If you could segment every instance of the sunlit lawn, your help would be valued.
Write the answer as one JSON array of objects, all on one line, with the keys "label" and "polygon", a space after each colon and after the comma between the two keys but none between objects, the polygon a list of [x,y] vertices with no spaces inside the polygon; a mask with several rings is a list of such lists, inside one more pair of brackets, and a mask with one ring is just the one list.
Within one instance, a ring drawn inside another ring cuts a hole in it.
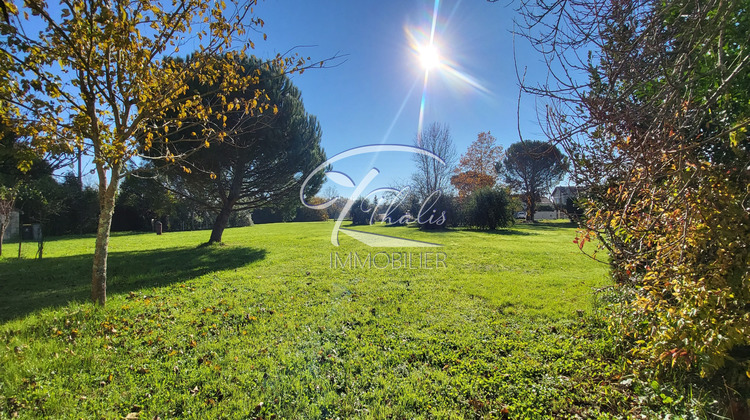
[{"label": "sunlit lawn", "polygon": [[208,239],[209,231],[154,234],[117,234],[111,239],[107,306],[103,310],[88,303],[93,237],[47,241],[43,260],[32,260],[37,244],[27,244],[23,259],[0,258],[0,417],[4,417],[121,418],[135,412],[142,418],[201,418],[496,417],[527,418],[616,414],[633,410],[632,392],[608,380],[620,359],[592,314],[593,290],[608,285],[606,265],[582,255],[573,241],[575,229],[561,223],[546,223],[494,232],[455,231],[428,233],[411,228],[374,226],[361,229],[442,244],[441,248],[386,249],[390,252],[445,252],[446,267],[427,269],[331,269],[331,254],[379,252],[342,234],[340,248],[330,245],[331,222],[260,225],[226,230],[223,246],[199,246]]}]

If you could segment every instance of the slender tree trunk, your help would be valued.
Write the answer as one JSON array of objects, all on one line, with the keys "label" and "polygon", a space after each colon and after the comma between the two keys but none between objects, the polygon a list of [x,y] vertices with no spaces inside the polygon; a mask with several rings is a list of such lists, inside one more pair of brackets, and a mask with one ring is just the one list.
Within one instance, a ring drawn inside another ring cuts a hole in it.
[{"label": "slender tree trunk", "polygon": [[227,225],[231,214],[233,203],[226,202],[222,208],[216,219],[214,223],[211,235],[209,240],[209,244],[214,243],[221,243],[222,237],[223,232]]},{"label": "slender tree trunk", "polygon": [[4,238],[4,235],[6,230],[6,226],[3,224],[4,225],[0,226],[0,256],[2,256],[2,246]]},{"label": "slender tree trunk", "polygon": [[91,297],[93,301],[103,306],[105,305],[106,300],[107,261],[108,255],[108,248],[110,232],[115,205],[116,194],[120,176],[113,171],[113,178],[109,186],[100,195],[100,208],[92,274],[92,288]]}]

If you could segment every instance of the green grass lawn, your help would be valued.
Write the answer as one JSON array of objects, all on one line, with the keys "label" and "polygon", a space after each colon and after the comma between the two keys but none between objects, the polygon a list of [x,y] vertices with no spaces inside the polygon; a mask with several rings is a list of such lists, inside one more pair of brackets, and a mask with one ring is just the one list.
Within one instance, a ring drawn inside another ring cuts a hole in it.
[{"label": "green grass lawn", "polygon": [[[443,248],[374,249],[341,234],[341,247],[330,245],[332,222],[260,225],[226,230],[223,246],[200,246],[208,239],[209,231],[151,234],[115,234],[110,243],[108,305],[102,309],[88,303],[93,237],[64,238],[47,241],[43,260],[32,260],[37,244],[27,244],[25,259],[1,258],[0,266],[0,417],[121,418],[136,412],[141,419],[165,418],[532,418],[639,414],[656,396],[620,382],[621,361],[602,325],[593,315],[593,290],[608,285],[607,266],[581,254],[574,243],[575,229],[562,223],[523,225],[497,232],[454,231],[427,233],[412,228],[371,226],[364,230],[441,244]],[[445,267],[399,269],[331,268],[331,254],[381,252],[444,252]],[[16,253],[14,246],[5,246],[8,254]]]}]

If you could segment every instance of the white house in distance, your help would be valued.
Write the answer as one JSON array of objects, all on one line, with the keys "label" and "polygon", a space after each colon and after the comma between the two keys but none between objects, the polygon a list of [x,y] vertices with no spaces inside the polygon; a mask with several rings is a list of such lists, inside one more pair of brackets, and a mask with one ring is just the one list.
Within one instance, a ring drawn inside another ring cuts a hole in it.
[{"label": "white house in distance", "polygon": [[20,213],[16,210],[12,210],[10,216],[10,223],[6,230],[5,234],[3,238],[3,242],[7,242],[13,240],[17,238],[20,232]]},{"label": "white house in distance", "polygon": [[562,213],[554,209],[553,202],[545,197],[541,197],[539,201],[536,204],[537,209],[535,213],[535,220],[551,220],[558,219],[565,216]]},{"label": "white house in distance", "polygon": [[[536,211],[534,216],[535,220],[553,220],[567,217],[565,213],[556,209],[552,201],[546,197],[540,197],[539,201],[535,203]],[[526,203],[522,202],[522,207],[523,211],[516,213],[516,218],[525,218],[528,210]]]},{"label": "white house in distance", "polygon": [[558,186],[553,190],[552,195],[552,200],[554,204],[557,208],[564,209],[566,205],[568,198],[574,199],[578,196],[579,188],[575,186]]}]

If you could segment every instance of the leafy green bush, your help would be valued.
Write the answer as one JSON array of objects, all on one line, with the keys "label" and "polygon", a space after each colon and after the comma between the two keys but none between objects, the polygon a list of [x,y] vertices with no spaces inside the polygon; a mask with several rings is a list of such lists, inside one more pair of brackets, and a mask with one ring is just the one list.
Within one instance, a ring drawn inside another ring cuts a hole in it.
[{"label": "leafy green bush", "polygon": [[586,144],[568,144],[576,157],[576,184],[586,186],[590,195],[586,203],[587,228],[577,239],[579,247],[596,235],[607,249],[614,277],[624,295],[633,295],[613,308],[612,324],[628,341],[635,370],[674,374],[680,371],[694,371],[705,377],[720,374],[728,389],[735,390],[743,405],[750,394],[750,214],[750,138],[747,131],[750,114],[750,53],[744,45],[750,30],[750,0],[727,2],[720,0],[691,1],[679,0],[667,2],[638,2],[608,10],[601,27],[602,49],[599,63],[591,69],[590,90],[576,113],[585,112],[589,121],[574,123],[586,128]]},{"label": "leafy green bush", "polygon": [[[458,225],[458,216],[459,210],[456,197],[444,195],[440,195],[436,200],[432,199],[424,204],[424,213],[418,221],[419,228],[423,230],[439,230]],[[420,215],[417,212],[415,217]],[[427,211],[428,207],[431,210]]]},{"label": "leafy green bush", "polygon": [[[326,221],[329,219],[329,215],[326,209],[313,209],[305,206],[301,206],[297,208],[295,221],[299,222],[318,221]],[[308,201],[312,205],[316,205],[323,204],[326,200],[320,197],[314,197]]]},{"label": "leafy green bush", "polygon": [[349,212],[351,219],[353,225],[365,225],[370,224],[371,217],[373,209],[371,203],[365,198],[360,198],[355,200]]},{"label": "leafy green bush", "polygon": [[514,223],[513,212],[513,207],[509,196],[505,190],[486,187],[473,192],[464,208],[465,225],[472,227],[493,230],[498,227],[507,227]]}]

